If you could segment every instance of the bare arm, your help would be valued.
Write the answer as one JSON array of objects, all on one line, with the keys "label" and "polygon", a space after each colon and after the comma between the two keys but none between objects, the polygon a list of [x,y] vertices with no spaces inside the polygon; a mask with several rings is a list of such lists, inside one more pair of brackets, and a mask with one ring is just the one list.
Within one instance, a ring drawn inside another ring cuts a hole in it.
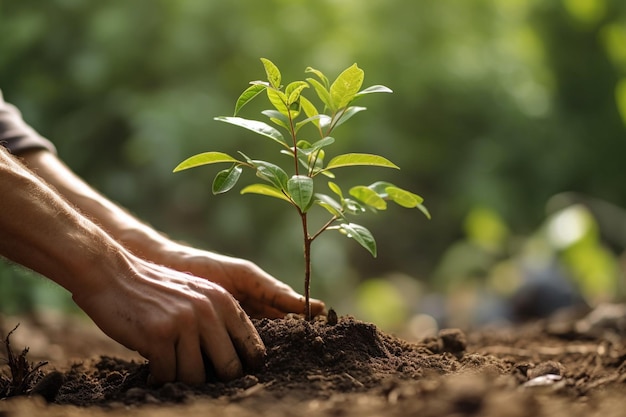
[{"label": "bare arm", "polygon": [[48,277],[69,290],[76,302],[106,334],[131,349],[136,350],[150,361],[151,373],[157,382],[180,380],[191,384],[204,382],[205,378],[202,353],[207,353],[220,377],[230,379],[240,376],[245,365],[254,366],[259,364],[264,354],[263,344],[246,314],[232,296],[220,286],[205,280],[145,261],[127,250],[97,225],[78,212],[43,181],[24,167],[0,147],[0,254]]},{"label": "bare arm", "polygon": [[[162,235],[98,193],[77,176],[51,152],[42,150],[26,153],[23,158],[24,163],[48,183],[54,187],[69,201],[88,217],[101,226],[115,239],[136,255],[155,263],[205,278],[222,286],[237,299],[248,313],[254,316],[281,317],[290,312],[302,313],[304,309],[304,298],[288,286],[275,279],[252,262],[196,249],[173,241]],[[321,301],[312,300],[312,310],[315,315],[323,312],[325,306]]]}]

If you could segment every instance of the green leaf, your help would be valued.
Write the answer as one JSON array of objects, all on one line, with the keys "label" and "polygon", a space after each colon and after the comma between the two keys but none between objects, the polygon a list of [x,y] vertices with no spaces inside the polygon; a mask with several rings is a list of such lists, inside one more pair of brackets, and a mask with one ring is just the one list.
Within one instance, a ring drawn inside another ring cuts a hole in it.
[{"label": "green leaf", "polygon": [[357,242],[375,257],[377,256],[377,252],[376,243],[374,238],[370,231],[364,227],[360,225],[352,223],[343,223],[339,226],[339,230],[345,234],[348,238],[352,238]]},{"label": "green leaf", "polygon": [[280,190],[284,190],[287,189],[287,183],[289,178],[286,172],[280,167],[274,164],[265,161],[257,160],[253,160],[252,162],[256,169],[256,173],[258,177],[263,179],[271,183],[275,187]]},{"label": "green leaf", "polygon": [[[296,133],[305,125],[312,122],[317,126],[319,127],[319,120],[322,116],[318,114],[318,115],[311,117],[305,119],[301,121],[296,123],[295,127],[295,131]],[[301,95],[301,99],[304,98]]]},{"label": "green leaf", "polygon": [[355,98],[358,98],[368,94],[377,93],[392,93],[393,91],[389,88],[383,85],[375,85],[367,88],[361,91],[356,94]]},{"label": "green leaf", "polygon": [[430,220],[431,219],[431,215],[429,211],[424,205],[420,204],[416,207]]},{"label": "green leaf", "polygon": [[270,121],[271,121],[277,125],[286,129],[289,130],[288,123],[288,119],[285,115],[280,112],[276,110],[265,110],[261,112],[265,116],[269,117]]},{"label": "green leaf", "polygon": [[262,84],[254,84],[249,87],[241,94],[236,103],[235,108],[234,115],[236,116],[241,109],[242,108],[253,99],[260,93],[268,87]]},{"label": "green leaf", "polygon": [[230,117],[220,116],[213,119],[235,125],[250,130],[263,136],[265,136],[287,147],[287,145],[282,134],[276,129],[263,122],[236,117]]},{"label": "green leaf", "polygon": [[[321,149],[334,143],[335,139],[333,137],[327,136],[312,144],[305,141],[298,141],[298,147],[299,151],[308,154],[319,151]],[[301,146],[302,142],[306,142],[306,146]]]},{"label": "green leaf", "polygon": [[292,204],[288,197],[280,190],[270,185],[264,184],[253,184],[248,186],[241,190],[240,194],[255,194],[267,196],[277,198],[288,202]]},{"label": "green leaf", "polygon": [[285,93],[279,90],[271,88],[267,88],[267,95],[270,101],[276,110],[283,114],[287,116],[289,115],[288,98]]},{"label": "green leaf", "polygon": [[174,168],[173,172],[176,172],[204,165],[218,163],[229,162],[242,163],[242,162],[225,153],[219,152],[206,152],[191,156],[183,161]]},{"label": "green leaf", "polygon": [[339,155],[331,159],[325,169],[326,170],[348,166],[376,166],[394,168],[399,169],[399,167],[384,157],[378,155],[358,153],[351,153]]},{"label": "green leaf", "polygon": [[342,72],[333,83],[330,88],[330,97],[333,110],[338,110],[347,107],[359,91],[362,85],[364,78],[364,71],[359,68],[356,64],[354,64]]},{"label": "green leaf", "polygon": [[224,193],[230,190],[235,186],[238,181],[240,177],[242,172],[242,168],[238,165],[234,165],[229,169],[223,170],[219,172],[214,179],[212,186],[212,193],[215,195]]},{"label": "green leaf", "polygon": [[351,118],[356,114],[367,109],[366,107],[351,106],[346,109],[346,111],[339,114],[338,115],[339,118],[338,121],[334,123],[335,127],[339,126],[344,123]]},{"label": "green leaf", "polygon": [[300,98],[301,93],[305,88],[309,88],[309,86],[306,82],[302,81],[297,81],[289,84],[285,89],[285,93],[288,97],[288,104],[290,105],[297,102]]},{"label": "green leaf", "polygon": [[318,96],[324,105],[329,109],[333,109],[331,97],[328,89],[315,79],[311,78],[307,78],[307,82],[309,82],[314,88]]},{"label": "green leaf", "polygon": [[302,212],[306,212],[310,206],[312,200],[314,188],[313,179],[307,176],[299,175],[293,175],[287,183],[287,188],[289,195],[295,204],[299,207]]},{"label": "green leaf", "polygon": [[323,84],[327,90],[329,86],[329,82],[327,78],[322,72],[311,67],[307,67],[305,70],[305,73],[312,73],[316,75],[320,80]]},{"label": "green leaf", "polygon": [[312,118],[317,116],[320,114],[319,113],[316,107],[305,97],[301,96],[300,99],[300,103],[303,110],[308,118]]},{"label": "green leaf", "polygon": [[369,185],[369,188],[373,190],[378,193],[381,197],[385,199],[389,199],[389,196],[387,192],[387,188],[390,187],[395,187],[395,185],[391,183],[383,181],[379,181]]},{"label": "green leaf", "polygon": [[354,215],[358,215],[364,213],[366,210],[364,206],[359,202],[352,199],[347,198],[343,198],[342,201],[344,205],[345,210],[349,213]]},{"label": "green leaf", "polygon": [[415,208],[419,206],[424,200],[421,196],[400,188],[393,186],[388,186],[386,190],[390,199],[399,205],[406,208]]},{"label": "green leaf", "polygon": [[430,214],[426,207],[421,204],[424,200],[421,196],[400,188],[388,182],[380,181],[372,184],[369,187],[378,193],[382,198],[394,201],[394,202],[403,207],[410,208],[417,208],[424,213],[427,218],[431,218]]},{"label": "green leaf", "polygon": [[328,187],[336,194],[343,200],[343,193],[340,187],[335,183],[331,181],[328,182]]},{"label": "green leaf", "polygon": [[268,81],[273,88],[279,89],[281,82],[281,74],[277,66],[270,60],[265,58],[260,58],[264,66]]},{"label": "green leaf", "polygon": [[320,114],[319,121],[319,125],[320,129],[325,129],[329,128],[332,122],[332,118],[329,116],[325,114]]},{"label": "green leaf", "polygon": [[327,195],[317,193],[319,194],[315,194],[315,199],[316,197],[315,203],[324,208],[332,215],[338,218],[344,218],[342,211],[342,205],[334,199]]},{"label": "green leaf", "polygon": [[385,200],[381,197],[373,190],[365,186],[356,186],[349,189],[349,194],[356,198],[367,205],[374,208],[378,210],[384,210],[387,208],[387,204]]}]

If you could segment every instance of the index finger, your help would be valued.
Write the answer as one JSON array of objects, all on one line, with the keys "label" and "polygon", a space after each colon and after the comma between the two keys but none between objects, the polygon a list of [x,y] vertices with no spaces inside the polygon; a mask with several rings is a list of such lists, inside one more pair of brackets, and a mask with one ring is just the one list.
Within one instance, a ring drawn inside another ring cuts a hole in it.
[{"label": "index finger", "polygon": [[[272,290],[267,290],[260,294],[261,300],[267,303],[271,307],[287,313],[303,313],[305,305],[305,298],[290,287],[286,285]],[[320,300],[311,298],[310,301],[311,312],[314,317],[323,313],[326,305]]]}]

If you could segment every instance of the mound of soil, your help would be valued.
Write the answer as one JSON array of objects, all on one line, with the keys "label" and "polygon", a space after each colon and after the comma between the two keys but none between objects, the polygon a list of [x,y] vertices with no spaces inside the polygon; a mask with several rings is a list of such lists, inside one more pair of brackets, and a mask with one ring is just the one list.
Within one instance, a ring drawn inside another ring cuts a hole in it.
[{"label": "mound of soil", "polygon": [[378,330],[376,326],[346,316],[331,326],[323,317],[309,323],[295,316],[279,320],[262,320],[254,322],[268,350],[265,368],[228,383],[212,380],[200,386],[190,387],[179,382],[151,388],[147,383],[148,369],[142,361],[103,356],[95,360],[80,362],[45,370],[46,375],[33,379],[28,396],[14,397],[0,401],[0,417],[43,414],[68,417],[91,415],[206,415],[210,412],[226,416],[404,416],[409,415],[432,416],[562,416],[623,415],[626,404],[626,350],[624,344],[626,308],[617,307],[583,317],[569,316],[544,320],[513,328],[485,330],[465,334],[457,329],[444,329],[436,336],[412,344]]}]

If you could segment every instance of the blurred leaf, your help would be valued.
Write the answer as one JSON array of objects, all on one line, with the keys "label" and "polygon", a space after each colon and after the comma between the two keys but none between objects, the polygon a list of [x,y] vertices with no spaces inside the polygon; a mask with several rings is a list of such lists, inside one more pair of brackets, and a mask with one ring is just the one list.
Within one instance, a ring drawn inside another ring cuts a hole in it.
[{"label": "blurred leaf", "polygon": [[[358,308],[363,320],[375,323],[378,326],[385,329],[392,329],[405,328],[406,322],[413,306],[407,304],[406,295],[393,282],[388,279],[367,279],[358,286],[356,290],[356,298]],[[413,297],[417,297],[416,293]]]},{"label": "blurred leaf", "polygon": [[618,110],[624,124],[626,126],[626,78],[619,81],[615,89],[615,94]]},{"label": "blurred leaf", "polygon": [[494,210],[484,207],[475,207],[468,214],[464,222],[464,227],[469,240],[483,248],[490,250],[495,250],[502,249],[504,243],[509,234],[508,228],[504,222]]},{"label": "blurred leaf", "polygon": [[570,14],[573,17],[582,23],[591,25],[596,23],[602,19],[606,13],[606,4],[605,0],[563,0],[564,7]]}]

